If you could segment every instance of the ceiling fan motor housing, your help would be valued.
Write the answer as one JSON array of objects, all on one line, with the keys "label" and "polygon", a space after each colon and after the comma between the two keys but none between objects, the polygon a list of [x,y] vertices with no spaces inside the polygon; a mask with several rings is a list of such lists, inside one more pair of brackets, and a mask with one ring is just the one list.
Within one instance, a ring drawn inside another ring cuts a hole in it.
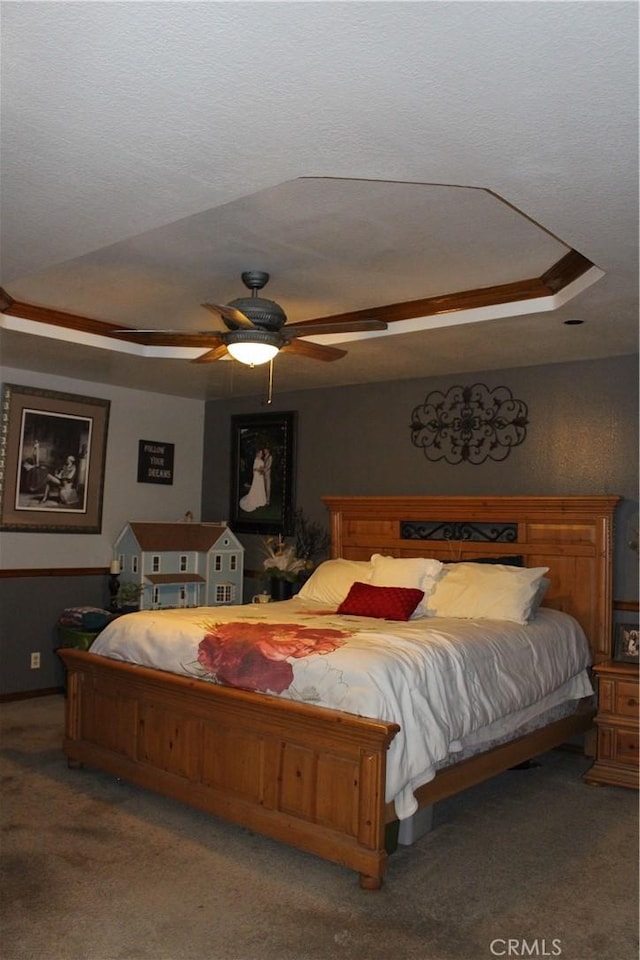
[{"label": "ceiling fan motor housing", "polygon": [[233,299],[228,305],[238,310],[258,326],[273,331],[278,331],[286,322],[287,318],[285,312],[279,304],[269,299],[257,297]]}]

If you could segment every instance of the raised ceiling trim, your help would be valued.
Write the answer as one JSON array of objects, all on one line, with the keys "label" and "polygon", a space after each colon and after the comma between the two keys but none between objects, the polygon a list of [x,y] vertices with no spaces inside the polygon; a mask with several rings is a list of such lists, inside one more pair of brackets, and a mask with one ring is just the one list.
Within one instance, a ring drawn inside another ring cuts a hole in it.
[{"label": "raised ceiling trim", "polygon": [[0,288],[0,312],[24,319],[92,334],[120,339],[116,331],[130,329],[123,326],[69,313],[14,300],[4,289]]},{"label": "raised ceiling trim", "polygon": [[[340,320],[379,319],[391,324],[399,321],[521,302],[552,296],[581,277],[595,265],[576,250],[571,250],[540,277],[433,297],[402,302],[297,322],[295,326],[300,327],[323,320]],[[120,325],[14,300],[4,289],[0,288],[0,312],[15,317],[120,341],[148,345],[153,342],[142,331],[139,336],[120,337],[118,332],[132,329]],[[180,346],[197,347],[211,347],[207,335],[185,331]],[[158,337],[154,335],[153,346],[159,346]],[[176,345],[174,340],[168,340],[166,346]]]},{"label": "raised ceiling trim", "polygon": [[[440,326],[481,322],[491,319],[557,309],[587,286],[603,276],[603,272],[575,250],[571,250],[540,277],[440,296],[392,304],[318,319],[350,321],[364,319],[382,319],[388,324],[386,330],[357,334],[339,333],[316,338],[310,332],[307,350],[305,340],[295,340],[289,350],[304,356],[311,356],[311,348],[358,339],[430,330]],[[7,329],[137,356],[209,362],[217,358],[210,352],[216,332],[184,331],[176,343],[175,331],[162,342],[157,333],[151,338],[148,331],[131,332],[130,327],[14,300],[9,293],[0,287],[0,326]],[[302,333],[304,326],[318,321],[306,320],[294,324]]]},{"label": "raised ceiling trim", "polygon": [[577,280],[595,265],[576,250],[572,249],[543,274],[540,279],[544,285],[550,292],[555,294]]},{"label": "raised ceiling trim", "polygon": [[297,326],[319,322],[319,320],[332,320],[380,319],[390,323],[420,317],[424,317],[517,302],[551,296],[583,275],[595,265],[576,250],[571,250],[540,277],[433,297],[408,301],[298,322]]}]

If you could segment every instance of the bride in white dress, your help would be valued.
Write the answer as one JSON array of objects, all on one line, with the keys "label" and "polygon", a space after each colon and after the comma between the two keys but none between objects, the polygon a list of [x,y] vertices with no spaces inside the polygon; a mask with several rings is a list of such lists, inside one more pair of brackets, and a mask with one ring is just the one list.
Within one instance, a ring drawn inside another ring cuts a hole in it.
[{"label": "bride in white dress", "polygon": [[255,457],[253,465],[253,477],[251,487],[246,495],[240,499],[239,504],[240,508],[246,512],[251,512],[267,504],[267,500],[265,482],[265,463],[263,450],[258,450]]}]

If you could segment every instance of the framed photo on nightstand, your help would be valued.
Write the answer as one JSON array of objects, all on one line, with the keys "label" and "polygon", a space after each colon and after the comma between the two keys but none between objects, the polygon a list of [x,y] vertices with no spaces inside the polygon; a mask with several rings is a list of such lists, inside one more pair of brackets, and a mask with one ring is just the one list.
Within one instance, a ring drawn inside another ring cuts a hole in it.
[{"label": "framed photo on nightstand", "polygon": [[620,662],[639,663],[640,633],[638,623],[620,622],[615,625],[614,644],[614,660]]}]

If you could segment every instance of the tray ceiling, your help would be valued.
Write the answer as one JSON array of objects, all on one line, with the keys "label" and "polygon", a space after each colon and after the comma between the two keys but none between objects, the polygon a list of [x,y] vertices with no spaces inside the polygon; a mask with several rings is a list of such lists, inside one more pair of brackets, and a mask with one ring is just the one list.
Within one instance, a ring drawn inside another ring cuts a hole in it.
[{"label": "tray ceiling", "polygon": [[[291,322],[384,307],[537,280],[573,252],[592,266],[550,297],[498,301],[475,313],[452,301],[445,313],[411,312],[383,334],[342,335],[349,355],[330,365],[284,353],[274,361],[277,391],[594,358],[637,351],[637,6],[630,3],[521,4],[434,2],[413,3],[2,4],[2,285],[11,300],[114,325],[194,331],[208,329],[213,321],[200,304],[242,296],[241,271],[260,268],[272,274],[266,294],[283,305]],[[52,339],[48,324],[17,322],[8,308],[0,319],[3,365],[187,396],[263,395],[267,373],[226,360],[207,365],[111,350],[86,338]]]}]

